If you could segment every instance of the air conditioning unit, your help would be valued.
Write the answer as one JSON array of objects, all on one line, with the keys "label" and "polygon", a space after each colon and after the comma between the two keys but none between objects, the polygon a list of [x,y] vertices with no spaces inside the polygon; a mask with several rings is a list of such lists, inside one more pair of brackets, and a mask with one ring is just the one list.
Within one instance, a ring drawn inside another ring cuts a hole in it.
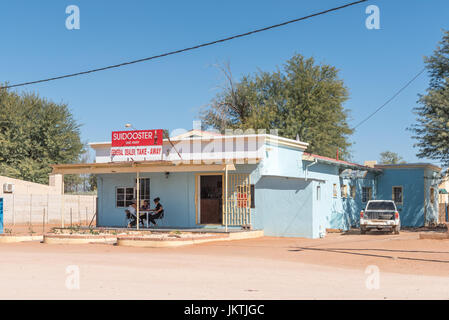
[{"label": "air conditioning unit", "polygon": [[3,192],[6,193],[13,193],[14,191],[14,184],[10,183],[4,183],[3,186]]}]

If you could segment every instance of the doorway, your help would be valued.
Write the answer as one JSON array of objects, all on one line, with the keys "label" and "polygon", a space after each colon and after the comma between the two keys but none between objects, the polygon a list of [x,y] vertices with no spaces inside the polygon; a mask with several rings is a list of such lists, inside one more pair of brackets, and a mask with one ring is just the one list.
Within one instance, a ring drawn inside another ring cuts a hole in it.
[{"label": "doorway", "polygon": [[223,175],[202,175],[199,177],[200,201],[200,224],[222,224],[223,218]]}]

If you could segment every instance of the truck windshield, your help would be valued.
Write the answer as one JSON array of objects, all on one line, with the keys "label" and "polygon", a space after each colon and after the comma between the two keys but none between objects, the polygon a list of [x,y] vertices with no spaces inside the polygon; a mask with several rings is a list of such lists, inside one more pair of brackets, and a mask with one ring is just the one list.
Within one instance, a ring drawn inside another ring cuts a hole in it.
[{"label": "truck windshield", "polygon": [[368,210],[395,210],[395,207],[393,202],[387,201],[379,201],[377,202],[370,202],[368,205],[367,211]]}]

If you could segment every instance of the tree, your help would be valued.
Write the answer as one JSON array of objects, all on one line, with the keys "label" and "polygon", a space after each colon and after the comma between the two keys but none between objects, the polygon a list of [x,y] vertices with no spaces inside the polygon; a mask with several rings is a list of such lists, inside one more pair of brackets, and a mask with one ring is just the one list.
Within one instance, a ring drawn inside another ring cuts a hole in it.
[{"label": "tree", "polygon": [[57,104],[42,98],[35,94],[24,93],[20,94],[0,88],[0,174],[11,177],[44,184],[48,184],[48,175],[51,171],[50,164],[77,162],[83,152],[83,145],[80,140],[79,127],[65,104]]},{"label": "tree", "polygon": [[419,106],[414,108],[414,112],[417,116],[417,123],[408,128],[415,133],[413,138],[417,140],[416,146],[419,150],[417,156],[421,158],[428,158],[441,161],[444,166],[449,166],[449,30],[443,32],[443,36],[442,40],[432,56],[425,58],[426,67],[430,76],[430,80],[429,87],[425,95],[420,95],[418,100]]},{"label": "tree", "polygon": [[385,151],[381,153],[380,154],[380,163],[383,164],[401,164],[406,163],[401,156],[400,157],[397,153],[389,151]]},{"label": "tree", "polygon": [[323,64],[317,65],[312,57],[307,59],[298,53],[285,63],[280,70],[273,72],[264,72],[260,71],[252,75],[243,76],[239,83],[234,82],[229,67],[222,68],[226,79],[226,85],[206,109],[201,112],[200,116],[205,126],[214,128],[222,132],[226,129],[244,129],[264,130],[278,129],[278,135],[293,139],[297,138],[310,144],[307,151],[327,156],[335,157],[338,148],[341,157],[348,157],[351,144],[348,140],[353,131],[347,123],[348,111],[343,108],[343,103],[348,99],[348,93],[342,80],[338,79],[338,71],[335,67]]}]

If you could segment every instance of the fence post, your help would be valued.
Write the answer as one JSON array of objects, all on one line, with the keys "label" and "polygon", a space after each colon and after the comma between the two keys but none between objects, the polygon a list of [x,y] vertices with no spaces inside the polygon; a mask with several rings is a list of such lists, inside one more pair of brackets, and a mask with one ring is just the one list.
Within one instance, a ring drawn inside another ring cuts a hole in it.
[{"label": "fence post", "polygon": [[80,227],[82,223],[81,222],[81,217],[80,210],[81,212],[80,205],[80,195],[78,195],[78,220]]},{"label": "fence post", "polygon": [[43,236],[45,233],[45,220],[46,210],[44,206],[43,211],[43,221],[42,219],[43,225],[43,230],[42,228],[43,232]]},{"label": "fence post", "polygon": [[47,211],[46,221],[48,224],[49,220],[49,194],[47,194],[47,206],[46,206],[47,208],[46,213]]},{"label": "fence post", "polygon": [[32,225],[32,194],[30,194],[30,207],[29,216],[30,220],[29,223],[31,227]]},{"label": "fence post", "polygon": [[88,209],[89,208],[85,207],[86,221],[86,227],[88,224]]},{"label": "fence post", "polygon": [[15,196],[13,193],[12,198],[12,214],[13,226],[15,226]]},{"label": "fence post", "polygon": [[70,208],[70,226],[72,229],[72,208]]}]

